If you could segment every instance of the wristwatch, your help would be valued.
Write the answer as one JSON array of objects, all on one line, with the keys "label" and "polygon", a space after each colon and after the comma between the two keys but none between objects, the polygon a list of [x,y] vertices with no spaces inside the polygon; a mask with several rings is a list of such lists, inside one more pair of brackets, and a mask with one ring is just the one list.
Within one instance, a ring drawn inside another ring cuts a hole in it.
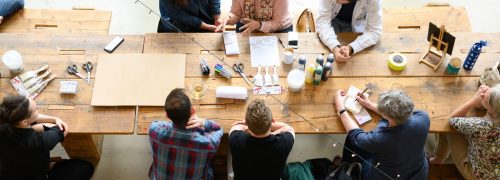
[{"label": "wristwatch", "polygon": [[338,114],[339,116],[343,114],[345,111],[346,113],[346,109],[343,109],[339,111]]}]

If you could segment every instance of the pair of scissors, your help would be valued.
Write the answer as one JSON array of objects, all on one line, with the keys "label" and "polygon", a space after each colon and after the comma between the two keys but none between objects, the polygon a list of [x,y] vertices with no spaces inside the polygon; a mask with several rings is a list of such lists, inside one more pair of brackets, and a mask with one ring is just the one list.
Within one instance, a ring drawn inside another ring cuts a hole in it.
[{"label": "pair of scissors", "polygon": [[87,79],[81,75],[78,71],[78,66],[75,64],[73,64],[67,67],[67,72],[71,74],[73,74],[86,81],[87,81]]},{"label": "pair of scissors", "polygon": [[252,82],[247,79],[246,74],[245,76],[243,69],[244,71],[244,65],[241,63],[237,63],[239,64],[235,64],[234,63],[233,68],[234,71],[239,73],[243,78],[247,84],[248,85],[250,86]]},{"label": "pair of scissors", "polygon": [[90,85],[91,72],[93,68],[93,64],[90,62],[86,62],[88,63],[83,64],[83,68],[87,73],[87,81]]}]

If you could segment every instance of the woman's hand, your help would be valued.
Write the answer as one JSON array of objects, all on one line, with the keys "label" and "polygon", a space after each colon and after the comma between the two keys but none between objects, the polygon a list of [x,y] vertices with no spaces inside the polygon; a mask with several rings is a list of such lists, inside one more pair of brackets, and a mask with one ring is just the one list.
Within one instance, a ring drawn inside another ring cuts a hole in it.
[{"label": "woman's hand", "polygon": [[253,20],[246,18],[243,19],[245,25],[241,27],[240,27],[239,31],[244,30],[242,33],[243,36],[247,37],[254,31],[260,28],[261,27],[261,23],[258,21]]},{"label": "woman's hand", "polygon": [[340,90],[338,90],[337,93],[335,100],[335,105],[337,112],[341,110],[345,109],[344,102],[345,96],[346,98],[346,93],[344,91]]},{"label": "woman's hand", "polygon": [[472,103],[473,107],[478,109],[483,107],[481,102],[482,100],[481,95],[487,92],[489,88],[489,87],[485,85],[481,85],[478,89],[474,95],[470,100],[469,102]]}]

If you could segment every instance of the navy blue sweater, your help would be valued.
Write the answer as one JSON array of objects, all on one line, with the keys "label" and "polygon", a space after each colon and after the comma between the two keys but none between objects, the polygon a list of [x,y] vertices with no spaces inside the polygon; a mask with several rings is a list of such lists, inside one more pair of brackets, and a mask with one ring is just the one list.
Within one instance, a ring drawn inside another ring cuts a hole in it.
[{"label": "navy blue sweater", "polygon": [[[377,127],[373,130],[369,132],[365,132],[361,129],[354,129],[348,132],[351,143],[371,154],[371,160],[373,165],[380,163],[379,168],[388,175],[395,179],[400,175],[399,179],[416,180],[427,179],[428,173],[428,163],[425,156],[424,147],[429,129],[430,125],[430,120],[428,114],[423,111],[415,111],[406,123],[393,127],[389,127],[388,121],[382,118]],[[365,179],[388,179],[376,169],[368,167],[367,174],[364,174]]]},{"label": "navy blue sweater", "polygon": [[199,28],[203,21],[207,24],[214,24],[214,15],[220,15],[220,0],[187,0],[188,4],[186,7],[182,7],[176,4],[174,0],[159,0],[160,12],[163,20],[162,22],[165,28],[169,29],[170,31],[177,32],[177,30],[164,21],[167,20],[172,24],[175,25],[178,29],[184,32],[202,32],[207,31]]}]

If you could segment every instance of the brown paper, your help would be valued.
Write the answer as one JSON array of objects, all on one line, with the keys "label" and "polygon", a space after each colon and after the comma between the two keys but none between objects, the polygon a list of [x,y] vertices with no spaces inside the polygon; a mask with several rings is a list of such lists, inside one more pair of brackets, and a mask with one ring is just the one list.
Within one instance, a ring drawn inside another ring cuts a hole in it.
[{"label": "brown paper", "polygon": [[95,80],[91,105],[94,106],[164,106],[164,102],[167,95],[175,88],[184,88],[186,54],[99,54]]}]

